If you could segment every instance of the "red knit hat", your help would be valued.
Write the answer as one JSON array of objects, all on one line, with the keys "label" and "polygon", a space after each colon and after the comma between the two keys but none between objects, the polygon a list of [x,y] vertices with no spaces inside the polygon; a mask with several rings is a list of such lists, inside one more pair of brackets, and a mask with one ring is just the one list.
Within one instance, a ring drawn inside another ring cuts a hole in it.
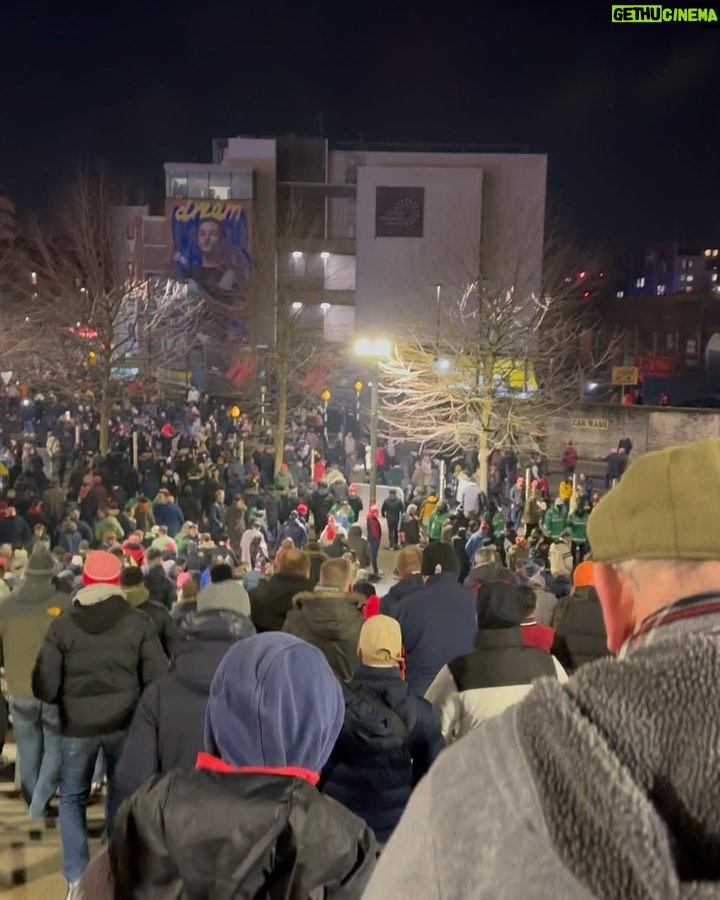
[{"label": "red knit hat", "polygon": [[82,575],[83,585],[88,586],[97,584],[120,585],[121,562],[118,557],[104,550],[90,550],[87,555]]}]

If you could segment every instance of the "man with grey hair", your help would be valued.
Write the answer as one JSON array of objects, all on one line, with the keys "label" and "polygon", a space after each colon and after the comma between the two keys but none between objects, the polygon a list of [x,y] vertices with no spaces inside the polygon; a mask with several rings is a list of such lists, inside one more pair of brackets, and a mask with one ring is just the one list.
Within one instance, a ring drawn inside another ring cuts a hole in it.
[{"label": "man with grey hair", "polygon": [[406,895],[421,900],[467,896],[501,896],[506,900],[557,900],[720,897],[720,781],[717,776],[720,662],[720,529],[711,526],[720,505],[720,439],[710,439],[641,456],[593,511],[587,528],[595,559],[594,579],[606,624],[609,649],[618,655],[583,666],[565,685],[547,677],[536,682],[524,701],[484,724],[443,754],[413,795],[405,815],[386,848],[364,900]]}]

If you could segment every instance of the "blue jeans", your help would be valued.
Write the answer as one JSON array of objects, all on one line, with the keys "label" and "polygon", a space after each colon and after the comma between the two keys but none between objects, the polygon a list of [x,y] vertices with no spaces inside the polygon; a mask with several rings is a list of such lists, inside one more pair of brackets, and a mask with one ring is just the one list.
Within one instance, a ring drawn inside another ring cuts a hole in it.
[{"label": "blue jeans", "polygon": [[106,808],[106,818],[108,837],[111,833],[112,826],[119,804],[115,783],[115,771],[123,749],[126,731],[90,737],[77,737],[63,736],[61,740],[60,829],[63,853],[63,873],[69,884],[78,881],[89,861],[86,822],[86,805],[90,794],[92,777],[99,751],[104,752],[108,781],[108,790]]},{"label": "blue jeans", "polygon": [[14,733],[17,746],[21,791],[33,818],[43,818],[46,807],[56,792],[59,781],[60,755],[60,729],[58,707],[35,699],[19,699],[10,699]]},{"label": "blue jeans", "polygon": [[378,554],[380,546],[379,543],[372,540],[368,541],[371,559],[371,562],[374,574],[377,575],[379,571],[378,566]]}]

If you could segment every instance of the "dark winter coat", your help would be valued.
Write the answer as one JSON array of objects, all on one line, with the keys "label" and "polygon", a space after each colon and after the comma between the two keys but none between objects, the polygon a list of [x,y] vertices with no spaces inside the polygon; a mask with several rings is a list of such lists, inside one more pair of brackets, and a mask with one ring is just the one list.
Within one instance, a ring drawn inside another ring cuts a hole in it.
[{"label": "dark winter coat", "polygon": [[357,524],[352,524],[349,529],[347,543],[348,549],[356,553],[357,563],[360,568],[369,568],[371,564],[371,558],[369,544],[362,534],[361,526]]},{"label": "dark winter coat", "polygon": [[360,595],[319,588],[314,591],[298,594],[294,599],[292,608],[286,618],[283,631],[294,635],[317,647],[323,652],[336,676],[343,680],[350,678],[357,664],[357,652],[360,630],[364,621],[362,611],[366,598]]},{"label": "dark winter coat", "polygon": [[11,545],[13,549],[18,549],[24,547],[29,548],[32,539],[32,535],[29,526],[23,517],[19,515],[5,517],[0,522],[0,544],[6,543]]},{"label": "dark winter coat", "polygon": [[184,622],[174,647],[175,657],[170,671],[147,687],[140,700],[132,720],[117,772],[117,787],[122,797],[129,796],[154,775],[166,773],[175,768],[190,770],[194,768],[198,753],[204,750],[204,725],[206,704],[212,679],[223,656],[235,642],[253,633],[245,616],[226,610],[207,610],[196,614]]},{"label": "dark winter coat", "polygon": [[313,520],[316,534],[318,537],[327,524],[328,517],[331,509],[335,502],[333,495],[327,488],[320,487],[312,496],[309,504],[313,515]]},{"label": "dark winter coat", "polygon": [[404,502],[397,496],[389,496],[383,503],[381,509],[381,515],[390,522],[398,523],[404,509]]},{"label": "dark winter coat", "polygon": [[404,516],[401,522],[400,529],[404,537],[402,540],[404,546],[419,544],[421,539],[420,526],[421,524],[418,518]]},{"label": "dark winter coat", "polygon": [[472,652],[474,635],[476,631],[476,595],[458,584],[454,573],[448,572],[429,576],[423,588],[410,594],[401,600],[397,612],[397,618],[401,626],[407,661],[407,681],[414,693],[422,697],[440,669],[454,658]]},{"label": "dark winter coat", "polygon": [[181,530],[185,520],[181,508],[173,502],[155,503],[153,509],[156,525],[163,525],[167,527],[169,537],[174,538]]},{"label": "dark winter coat", "polygon": [[271,576],[270,580],[262,581],[249,592],[252,612],[251,617],[258,633],[269,631],[282,631],[286,617],[292,606],[292,599],[296,594],[312,591],[313,586],[311,581],[301,576],[279,572]]},{"label": "dark winter coat", "polygon": [[593,587],[575,588],[575,593],[560,600],[555,609],[553,620],[555,635],[551,651],[567,671],[573,672],[582,665],[596,660],[608,655],[606,630],[599,600]]},{"label": "dark winter coat", "polygon": [[162,565],[156,564],[152,564],[144,577],[144,584],[148,591],[150,600],[164,607],[169,611],[176,599],[176,589],[165,573]]},{"label": "dark winter coat", "polygon": [[77,602],[51,623],[33,672],[32,683],[34,695],[45,702],[59,705],[62,734],[70,736],[94,736],[128,728],[143,688],[167,671],[167,660],[152,623],[144,614],[133,609],[122,595],[107,585],[95,585],[83,591],[103,592],[106,599],[82,607]]},{"label": "dark winter coat", "polygon": [[394,711],[405,724],[409,733],[407,737],[401,734],[392,719],[344,685],[346,710],[343,728],[331,756],[322,773],[321,789],[367,822],[381,843],[386,843],[403,813],[415,785],[425,774],[444,744],[441,737],[439,717],[428,702],[413,695],[408,686],[401,678],[398,668],[377,668],[359,665],[351,681],[372,693],[380,702]]},{"label": "dark winter coat", "polygon": [[[118,897],[133,897],[141,889],[144,900],[166,900],[171,897],[216,899],[281,897],[302,900],[360,900],[374,867],[377,853],[374,836],[364,822],[303,779],[263,773],[220,772],[200,769],[191,772],[175,771],[144,786],[123,804],[117,817],[109,853]],[[92,900],[110,900],[112,892]]]},{"label": "dark winter coat", "polygon": [[401,579],[391,586],[388,592],[380,599],[380,614],[387,615],[397,619],[400,603],[404,597],[424,587],[424,578],[420,573],[416,573]]},{"label": "dark winter coat", "polygon": [[153,623],[167,657],[172,656],[174,642],[176,635],[176,625],[166,606],[149,599],[149,591],[143,585],[135,588],[124,588],[125,597],[132,607],[144,613]]}]

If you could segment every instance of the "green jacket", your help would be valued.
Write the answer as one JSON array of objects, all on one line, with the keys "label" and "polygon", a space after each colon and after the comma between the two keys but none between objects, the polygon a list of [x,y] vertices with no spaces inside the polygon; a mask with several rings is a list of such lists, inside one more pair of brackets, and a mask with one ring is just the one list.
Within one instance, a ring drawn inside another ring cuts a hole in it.
[{"label": "green jacket", "polygon": [[44,640],[47,630],[54,618],[70,605],[70,595],[58,592],[50,582],[49,576],[26,575],[24,580],[0,606],[0,666],[4,666],[8,691],[11,697],[21,699],[33,699],[32,672]]},{"label": "green jacket", "polygon": [[492,522],[492,526],[493,536],[498,537],[504,530],[507,519],[502,511],[497,511],[493,517]]},{"label": "green jacket", "polygon": [[566,524],[570,537],[571,541],[578,542],[585,542],[587,538],[587,524],[588,518],[587,514],[579,515],[575,512],[568,516]]},{"label": "green jacket", "polygon": [[545,534],[554,539],[559,537],[565,529],[566,519],[564,508],[551,505],[546,512],[543,523],[543,530]]},{"label": "green jacket", "polygon": [[449,517],[449,512],[443,512],[441,513],[434,509],[429,518],[427,526],[427,534],[429,539],[440,540],[444,526]]},{"label": "green jacket", "polygon": [[[348,507],[348,525],[351,525],[355,523],[355,514],[352,507]],[[340,507],[340,503],[338,502],[333,505],[329,514],[336,515]]]}]

